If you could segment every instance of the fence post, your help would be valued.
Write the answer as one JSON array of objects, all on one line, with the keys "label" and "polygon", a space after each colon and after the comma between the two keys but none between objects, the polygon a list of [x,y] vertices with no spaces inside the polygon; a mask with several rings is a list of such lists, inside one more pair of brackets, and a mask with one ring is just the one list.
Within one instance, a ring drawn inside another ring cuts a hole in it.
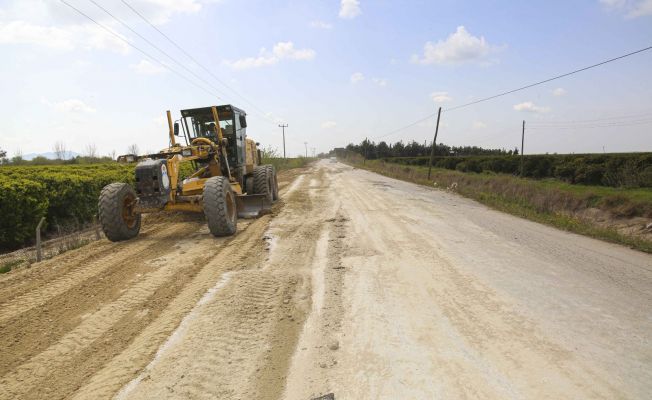
[{"label": "fence post", "polygon": [[97,219],[97,215],[94,215],[93,220],[93,222],[95,230],[95,234],[96,240],[100,240],[101,236],[100,235],[99,225]]},{"label": "fence post", "polygon": [[41,229],[42,225],[45,220],[45,217],[42,217],[36,228],[36,261],[39,262],[42,260],[41,235]]}]

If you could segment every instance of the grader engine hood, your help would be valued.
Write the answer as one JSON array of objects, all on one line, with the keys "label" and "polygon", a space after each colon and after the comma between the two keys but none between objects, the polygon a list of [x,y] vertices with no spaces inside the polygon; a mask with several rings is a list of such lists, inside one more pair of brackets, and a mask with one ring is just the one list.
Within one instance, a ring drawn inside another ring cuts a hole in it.
[{"label": "grader engine hood", "polygon": [[148,159],[138,163],[135,169],[135,187],[139,200],[139,206],[146,208],[163,208],[169,199],[170,191],[170,180],[167,169],[167,164],[166,160],[154,160]]}]

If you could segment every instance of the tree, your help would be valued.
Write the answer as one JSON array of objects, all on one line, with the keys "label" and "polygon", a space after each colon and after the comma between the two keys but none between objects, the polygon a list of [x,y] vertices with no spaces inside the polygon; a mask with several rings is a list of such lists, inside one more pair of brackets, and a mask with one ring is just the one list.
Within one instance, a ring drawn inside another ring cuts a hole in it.
[{"label": "tree", "polygon": [[8,161],[6,155],[7,155],[6,151],[0,148],[0,164],[6,164]]},{"label": "tree", "polygon": [[398,141],[400,142],[395,143],[393,147],[392,148],[392,156],[395,157],[400,157],[404,156],[405,145],[401,142],[403,141]]},{"label": "tree", "polygon": [[277,149],[270,145],[268,145],[261,149],[262,157],[263,159],[280,158],[279,153]]},{"label": "tree", "polygon": [[67,155],[67,151],[65,143],[62,141],[56,141],[54,145],[53,149],[57,160],[65,160]]},{"label": "tree", "polygon": [[376,147],[377,156],[380,158],[389,157],[391,157],[391,150],[385,141],[381,141]]},{"label": "tree", "polygon": [[89,158],[97,158],[97,149],[95,144],[91,143],[86,145],[84,155]]},{"label": "tree", "polygon": [[24,162],[22,151],[21,149],[17,149],[14,155],[11,160],[11,163],[16,165],[23,164]]},{"label": "tree", "polygon": [[116,150],[112,150],[109,154],[109,156],[112,160],[116,160]]},{"label": "tree", "polygon": [[519,155],[520,154],[518,148],[519,147],[515,147],[513,154],[515,155]]},{"label": "tree", "polygon": [[131,144],[127,149],[127,154],[139,155],[139,148],[137,144]]}]

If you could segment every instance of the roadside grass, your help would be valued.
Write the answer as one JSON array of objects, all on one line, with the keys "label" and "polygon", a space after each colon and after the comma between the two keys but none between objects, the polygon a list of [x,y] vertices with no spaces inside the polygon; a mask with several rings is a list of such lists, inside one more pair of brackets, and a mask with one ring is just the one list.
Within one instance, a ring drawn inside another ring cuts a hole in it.
[{"label": "roadside grass", "polygon": [[595,208],[605,212],[616,218],[630,218],[635,217],[652,218],[652,189],[622,189],[598,186],[573,185],[551,179],[541,180],[525,179],[509,175],[489,173],[469,173],[433,168],[430,181],[427,177],[428,167],[399,165],[376,160],[367,160],[364,164],[358,159],[344,160],[354,166],[394,178],[408,181],[431,187],[453,190],[462,195],[473,199],[498,210],[565,230],[615,243],[622,244],[641,251],[652,253],[652,242],[636,236],[622,233],[615,228],[601,226],[585,218],[578,218],[577,214],[588,209]]},{"label": "roadside grass", "polygon": [[280,157],[275,157],[271,158],[262,158],[262,164],[272,164],[277,171],[303,167],[317,159],[308,157],[308,158],[304,157],[290,158],[284,159]]},{"label": "roadside grass", "polygon": [[11,271],[14,267],[16,267],[25,262],[24,260],[14,260],[4,263],[0,266],[0,274],[7,273]]}]

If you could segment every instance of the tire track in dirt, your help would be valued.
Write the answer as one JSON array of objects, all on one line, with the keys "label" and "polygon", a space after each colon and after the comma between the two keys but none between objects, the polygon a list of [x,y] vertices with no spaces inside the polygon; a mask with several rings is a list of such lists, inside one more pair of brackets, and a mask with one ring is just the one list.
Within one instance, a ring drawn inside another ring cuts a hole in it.
[{"label": "tire track in dirt", "polygon": [[267,215],[251,223],[245,231],[240,231],[236,237],[225,246],[218,256],[212,258],[183,289],[150,324],[143,328],[122,351],[113,357],[98,371],[74,394],[74,398],[82,399],[93,398],[108,398],[112,396],[144,369],[155,355],[158,349],[178,326],[185,315],[190,312],[197,302],[215,283],[219,281],[224,273],[246,268],[248,263],[257,264],[263,256],[263,242],[261,238],[270,219]]},{"label": "tire track in dirt", "polygon": [[[239,376],[231,379],[232,385],[240,385],[246,377],[245,393],[262,393],[255,398],[276,398],[282,388],[288,361],[296,343],[303,316],[293,305],[309,299],[309,284],[300,270],[314,252],[313,235],[320,225],[317,220],[304,221],[303,212],[312,210],[314,194],[323,190],[317,182],[307,182],[303,170],[280,179],[282,190],[288,196],[272,208],[272,215],[282,214],[286,206],[294,218],[293,235],[285,237],[287,254],[270,264],[267,250],[271,247],[266,234],[271,216],[265,216],[252,222],[240,221],[238,234],[234,238],[216,239],[209,237],[204,224],[197,221],[150,221],[139,238],[123,243],[96,242],[25,269],[13,272],[0,281],[0,294],[6,295],[5,308],[0,310],[0,334],[15,341],[6,348],[0,367],[0,399],[31,398],[109,398],[144,369],[160,347],[207,290],[226,273],[234,274],[223,292],[234,294],[210,304],[220,315],[209,320],[224,330],[221,341],[212,343],[216,352],[205,356],[206,369],[215,372],[212,377],[207,374],[198,381],[184,383],[185,393],[195,393],[217,376],[230,376],[234,363],[242,363]],[[195,334],[212,338],[216,332],[198,328]],[[232,321],[231,328],[222,327],[222,321]],[[198,354],[207,353],[203,347],[197,347]],[[241,354],[230,351],[237,348]]]},{"label": "tire track in dirt", "polygon": [[[107,270],[123,263],[132,263],[136,260],[140,259],[143,254],[151,255],[166,249],[166,245],[162,246],[158,236],[173,235],[175,230],[179,229],[178,225],[173,224],[160,231],[158,235],[140,238],[136,241],[116,244],[118,251],[111,252],[104,257],[91,262],[85,265],[78,263],[76,268],[46,284],[37,287],[17,296],[0,308],[0,324],[4,322],[34,308],[46,304],[49,300],[70,290],[81,283]],[[82,248],[75,251],[84,261],[87,249]],[[39,268],[46,268],[59,261],[53,258],[46,265],[39,265]]]},{"label": "tire track in dirt", "polygon": [[84,318],[99,309],[103,304],[114,300],[135,281],[152,270],[152,262],[174,250],[173,246],[178,242],[178,237],[185,237],[198,229],[201,224],[189,222],[178,226],[174,235],[160,237],[158,246],[151,246],[143,251],[134,259],[126,259],[104,270],[95,276],[84,281],[49,300],[42,307],[35,307],[9,320],[0,326],[0,336],[8,341],[8,350],[0,361],[0,376],[27,360],[29,356],[44,350],[81,323]]},{"label": "tire track in dirt", "polygon": [[[259,352],[265,348],[268,329],[282,302],[283,287],[287,284],[280,279],[255,271],[239,271],[231,274],[228,283],[209,304],[204,307],[199,316],[185,334],[186,338],[201,338],[201,347],[191,340],[185,340],[164,356],[161,362],[165,363],[170,359],[175,360],[176,371],[165,368],[160,369],[156,368],[146,376],[134,392],[125,394],[119,398],[163,398],[171,397],[200,399],[227,398],[237,397],[238,386],[243,386],[242,378],[255,374],[258,363],[245,361],[250,354]],[[229,368],[229,373],[224,373],[225,366]],[[157,384],[165,381],[165,385]]]},{"label": "tire track in dirt", "polygon": [[[129,243],[112,243],[106,240],[100,240],[88,244],[79,249],[68,251],[58,255],[54,258],[45,260],[28,267],[19,268],[11,273],[0,275],[0,303],[6,303],[18,295],[32,289],[40,287],[69,272],[76,269],[92,260],[102,258],[112,253],[122,251],[125,247],[129,247]],[[166,217],[167,223],[157,222],[160,218],[159,213],[145,216],[140,238],[142,239],[155,236],[162,230],[169,228],[170,222],[174,222],[178,217]]]},{"label": "tire track in dirt", "polygon": [[[163,240],[157,247],[158,252],[146,252],[139,255],[141,260],[152,260],[151,256],[162,261],[158,267],[154,266],[136,282],[129,286],[119,298],[101,306],[99,310],[82,319],[80,324],[42,352],[33,357],[2,378],[3,387],[9,396],[14,397],[25,394],[24,390],[39,386],[47,387],[50,385],[38,385],[63,365],[69,364],[94,342],[102,336],[132,310],[137,308],[155,293],[157,288],[169,284],[176,279],[176,275],[180,272],[180,265],[187,261],[183,251],[171,248],[171,242]],[[167,254],[160,255],[166,248],[171,249]]]},{"label": "tire track in dirt", "polygon": [[282,393],[290,358],[294,350],[310,300],[310,263],[314,255],[316,239],[321,233],[323,220],[321,216],[328,208],[321,204],[326,181],[319,178],[308,181],[300,177],[283,194],[284,206],[265,234],[274,244],[268,258],[241,270],[230,272],[228,281],[209,302],[191,312],[198,314],[184,331],[183,338],[159,355],[154,365],[150,367],[131,384],[125,387],[118,397],[131,399],[158,398],[240,398],[277,399]]},{"label": "tire track in dirt", "polygon": [[324,221],[324,225],[331,225],[330,230],[324,230],[318,244],[312,271],[312,307],[293,355],[291,366],[282,399],[303,399],[316,398],[337,391],[333,378],[333,369],[337,367],[341,339],[345,334],[342,330],[342,319],[345,312],[342,299],[344,284],[345,268],[342,263],[342,258],[348,246],[344,243],[348,234],[347,223],[348,219],[338,203],[335,216]]}]

